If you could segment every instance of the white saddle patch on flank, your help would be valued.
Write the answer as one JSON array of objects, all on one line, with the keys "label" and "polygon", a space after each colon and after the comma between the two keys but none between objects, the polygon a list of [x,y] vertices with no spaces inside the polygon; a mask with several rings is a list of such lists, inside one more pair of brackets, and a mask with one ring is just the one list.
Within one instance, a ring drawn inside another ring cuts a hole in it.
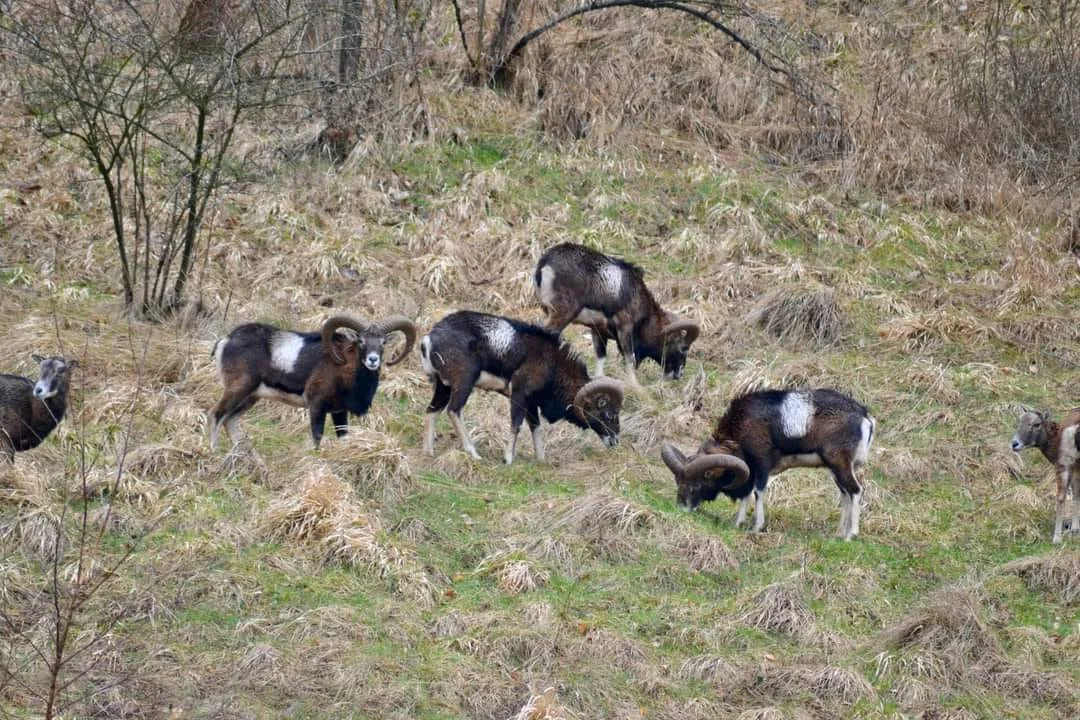
[{"label": "white saddle patch on flank", "polygon": [[499,355],[506,355],[509,351],[516,337],[516,332],[511,324],[504,319],[498,318],[490,321],[486,328],[486,336],[489,344],[494,352]]},{"label": "white saddle patch on flank", "polygon": [[623,281],[623,271],[621,267],[613,263],[609,263],[602,266],[599,272],[601,288],[607,293],[612,296],[618,296],[621,292]]},{"label": "white saddle patch on flank", "polygon": [[785,395],[781,405],[781,426],[786,437],[793,438],[800,438],[805,437],[809,430],[811,420],[814,412],[814,408],[810,398],[807,393],[799,392],[791,392]]},{"label": "white saddle patch on flank", "polygon": [[271,365],[276,369],[286,373],[293,372],[300,352],[304,345],[303,337],[294,333],[280,332],[274,334],[271,345]]}]

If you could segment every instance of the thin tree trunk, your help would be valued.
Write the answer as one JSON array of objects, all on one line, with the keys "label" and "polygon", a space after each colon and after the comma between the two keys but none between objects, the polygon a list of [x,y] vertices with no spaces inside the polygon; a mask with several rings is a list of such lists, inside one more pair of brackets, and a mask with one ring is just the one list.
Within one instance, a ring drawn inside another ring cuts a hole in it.
[{"label": "thin tree trunk", "polygon": [[362,0],[342,0],[341,35],[338,68],[338,85],[345,85],[356,77],[359,65],[361,40],[362,20]]},{"label": "thin tree trunk", "polygon": [[202,170],[202,162],[204,153],[205,133],[207,110],[205,106],[199,106],[198,112],[195,141],[189,192],[186,210],[186,224],[183,236],[181,261],[170,305],[174,306],[182,296],[189,275],[193,250],[196,243],[199,226],[199,195],[201,190]]}]

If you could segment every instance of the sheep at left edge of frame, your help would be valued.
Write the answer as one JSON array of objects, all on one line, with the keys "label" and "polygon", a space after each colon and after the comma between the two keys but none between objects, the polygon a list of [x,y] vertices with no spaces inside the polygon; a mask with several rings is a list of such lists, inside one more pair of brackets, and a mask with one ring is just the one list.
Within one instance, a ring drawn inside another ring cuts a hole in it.
[{"label": "sheep at left edge of frame", "polygon": [[[215,344],[212,354],[225,392],[209,415],[209,440],[212,449],[216,447],[220,429],[224,426],[233,444],[239,443],[238,419],[261,398],[273,399],[308,409],[314,448],[319,449],[327,415],[331,416],[338,438],[346,434],[349,412],[360,417],[368,412],[378,387],[384,347],[393,332],[404,334],[406,347],[384,363],[389,366],[401,362],[411,351],[416,339],[415,324],[403,316],[395,315],[378,322],[368,323],[346,315],[337,315],[328,319],[318,331],[307,332],[288,330],[261,323],[239,325]],[[354,337],[347,336],[341,329],[352,330]]]},{"label": "sheep at left edge of frame", "polygon": [[33,354],[32,359],[39,364],[39,379],[35,382],[23,376],[0,373],[0,454],[13,463],[15,454],[38,446],[56,427],[64,417],[67,406],[71,371],[78,367],[78,360],[68,360],[61,356],[44,357]]}]

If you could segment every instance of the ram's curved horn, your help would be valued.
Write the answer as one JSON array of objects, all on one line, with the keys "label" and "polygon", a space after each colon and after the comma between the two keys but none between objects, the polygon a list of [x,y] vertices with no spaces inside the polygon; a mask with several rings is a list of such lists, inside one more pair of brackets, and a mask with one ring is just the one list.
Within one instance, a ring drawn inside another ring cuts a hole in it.
[{"label": "ram's curved horn", "polygon": [[670,443],[663,443],[661,450],[661,457],[669,469],[677,476],[681,475],[687,462],[687,458],[680,450]]},{"label": "ram's curved horn", "polygon": [[617,381],[607,378],[598,378],[587,383],[576,393],[573,403],[583,417],[587,414],[586,404],[593,395],[610,395],[610,401],[616,405],[616,410],[620,409],[624,398],[623,385]]},{"label": "ram's curved horn", "polygon": [[700,479],[710,472],[718,470],[729,471],[734,471],[738,478],[730,483],[728,487],[736,487],[746,481],[750,473],[748,466],[744,461],[734,455],[719,453],[713,454],[701,454],[686,463],[683,469],[683,476],[685,481],[690,482]]},{"label": "ram's curved horn", "polygon": [[350,316],[344,315],[337,315],[327,319],[322,328],[322,343],[325,350],[336,364],[341,365],[345,363],[345,359],[338,350],[333,341],[335,331],[339,328],[346,328],[351,329],[362,335],[370,333],[371,329],[370,325]]},{"label": "ram's curved horn", "polygon": [[665,327],[663,331],[666,343],[671,338],[683,333],[686,334],[683,342],[688,348],[697,339],[700,334],[701,329],[700,324],[691,319],[675,317],[670,324]]},{"label": "ram's curved horn", "polygon": [[405,337],[405,347],[391,359],[385,361],[388,366],[401,362],[410,352],[415,344],[417,333],[414,323],[406,317],[399,315],[393,315],[377,323],[373,328],[377,334],[387,335],[393,332],[402,332]]}]

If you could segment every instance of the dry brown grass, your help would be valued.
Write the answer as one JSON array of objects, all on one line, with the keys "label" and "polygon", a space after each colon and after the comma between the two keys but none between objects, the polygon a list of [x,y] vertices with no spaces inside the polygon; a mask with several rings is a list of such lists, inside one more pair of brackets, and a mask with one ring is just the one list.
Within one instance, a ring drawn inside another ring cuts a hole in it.
[{"label": "dry brown grass", "polygon": [[555,687],[549,687],[540,692],[530,687],[531,696],[527,702],[511,720],[569,720],[575,716],[563,707],[559,701]]},{"label": "dry brown grass", "polygon": [[888,649],[878,656],[878,674],[882,675],[893,670],[890,666],[896,664],[895,672],[953,684],[958,683],[972,667],[1001,657],[1001,647],[985,616],[984,601],[977,587],[954,585],[941,589],[918,610],[904,618],[884,633],[882,640]]},{"label": "dry brown grass", "polygon": [[1018,575],[1031,590],[1041,592],[1068,607],[1077,605],[1080,601],[1080,551],[1065,549],[1045,555],[1018,559],[1001,567],[1000,572]]},{"label": "dry brown grass", "polygon": [[476,568],[475,574],[482,577],[493,576],[498,587],[507,594],[514,595],[533,591],[546,585],[550,578],[550,572],[537,566],[520,551],[499,551],[484,558]]},{"label": "dry brown grass", "polygon": [[784,345],[803,351],[831,347],[840,341],[849,322],[834,289],[823,287],[806,287],[801,285],[776,288],[758,301],[743,320],[760,328],[768,335]]},{"label": "dry brown grass", "polygon": [[765,632],[774,633],[799,641],[809,643],[819,643],[831,641],[829,635],[818,628],[816,620],[805,599],[802,591],[794,581],[768,585],[753,596],[745,610],[739,616],[740,621]]},{"label": "dry brown grass", "polygon": [[412,473],[408,457],[398,439],[384,432],[367,428],[353,426],[345,437],[329,446],[325,454],[336,474],[351,483],[361,497],[377,500],[384,506],[389,507],[403,498],[410,488]]},{"label": "dry brown grass", "polygon": [[739,569],[739,561],[735,555],[720,538],[701,534],[689,531],[678,532],[667,541],[670,546],[670,552],[682,558],[692,570],[707,573],[715,573]]},{"label": "dry brown grass", "polygon": [[595,535],[607,532],[614,532],[627,535],[634,535],[653,524],[655,517],[652,511],[617,496],[605,490],[596,490],[580,498],[572,500],[556,515],[551,528],[570,528],[583,535]]}]

